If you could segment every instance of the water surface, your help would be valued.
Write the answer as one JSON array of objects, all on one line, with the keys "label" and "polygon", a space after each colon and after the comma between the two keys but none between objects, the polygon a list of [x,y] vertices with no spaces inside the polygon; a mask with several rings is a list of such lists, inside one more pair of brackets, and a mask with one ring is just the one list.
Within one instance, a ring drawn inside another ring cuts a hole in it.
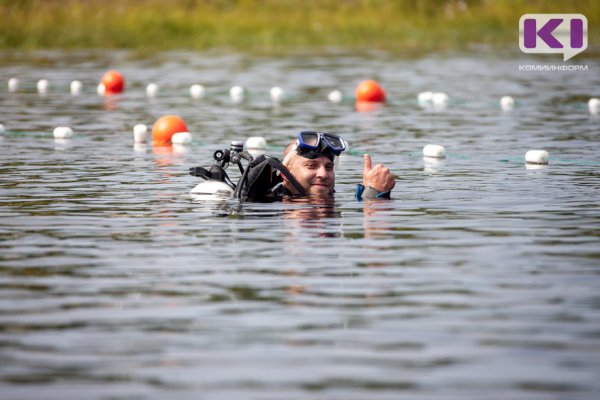
[{"label": "water surface", "polygon": [[[585,104],[600,88],[599,60],[577,60],[590,66],[588,72],[519,72],[518,65],[548,61],[514,54],[433,55],[409,60],[383,53],[353,54],[337,51],[272,58],[232,54],[174,52],[141,57],[129,52],[63,52],[3,53],[0,69],[2,82],[15,75],[22,81],[18,94],[0,90],[0,121],[8,131],[0,140],[0,397],[10,399],[159,399],[467,399],[591,399],[600,392],[600,207],[599,118],[589,115]],[[187,194],[199,180],[186,174],[189,167],[209,164],[213,151],[251,136],[265,136],[275,156],[298,130],[307,128],[342,133],[355,153],[342,157],[337,176],[337,192],[334,202],[257,204],[197,201]],[[137,123],[152,124],[159,116],[174,113],[184,117],[196,143],[190,148],[157,149],[132,144],[131,128]],[[362,174],[362,151],[391,168],[398,178],[392,201],[358,202],[352,196]],[[390,104],[371,112],[356,112],[352,103],[330,104],[326,93],[337,88],[350,97],[356,83],[365,78],[379,79],[388,93]],[[95,95],[95,84],[108,68],[117,68],[127,77],[127,93],[106,99]],[[446,110],[422,110],[416,103],[416,93],[427,90],[447,92],[451,100]],[[550,166],[525,167],[523,154],[533,147],[551,152]],[[448,157],[441,161],[424,160],[418,152],[428,142],[446,146]],[[247,86],[250,95],[243,104],[233,105],[226,92],[235,84]],[[73,127],[77,135],[69,141],[54,141],[51,130],[64,124]],[[289,95],[281,106],[272,106],[267,91],[277,84]],[[196,82],[207,86],[206,99],[190,100],[188,87]],[[508,93],[517,99],[514,112],[501,112],[497,100]],[[46,96],[35,93],[35,81],[49,78],[52,88]],[[149,81],[160,84],[159,97],[147,100],[144,88]],[[84,81],[84,92],[78,96],[68,94],[71,79]]]}]

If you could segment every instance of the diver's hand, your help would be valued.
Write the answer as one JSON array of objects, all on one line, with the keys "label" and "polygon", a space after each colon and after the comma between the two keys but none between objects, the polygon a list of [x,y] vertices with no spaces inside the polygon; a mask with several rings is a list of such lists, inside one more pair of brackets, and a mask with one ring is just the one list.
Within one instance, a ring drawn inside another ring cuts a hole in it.
[{"label": "diver's hand", "polygon": [[369,154],[364,154],[363,186],[370,187],[380,192],[387,192],[393,189],[395,185],[395,178],[388,168],[387,168],[378,163],[375,167],[372,167],[372,162]]}]

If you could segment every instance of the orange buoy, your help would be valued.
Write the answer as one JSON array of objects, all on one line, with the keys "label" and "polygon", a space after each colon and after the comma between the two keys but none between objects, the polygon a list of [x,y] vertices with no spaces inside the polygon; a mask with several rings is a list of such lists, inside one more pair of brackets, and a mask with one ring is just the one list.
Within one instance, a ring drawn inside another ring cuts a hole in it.
[{"label": "orange buoy", "polygon": [[123,92],[125,84],[123,76],[118,71],[112,70],[107,72],[102,76],[101,83],[104,87],[104,94],[114,94]]},{"label": "orange buoy", "polygon": [[176,133],[183,132],[188,132],[187,124],[179,117],[174,115],[168,115],[160,118],[154,123],[152,130],[153,145],[161,146],[170,145],[172,136]]},{"label": "orange buoy", "polygon": [[366,80],[359,83],[355,91],[355,97],[357,102],[372,102],[381,103],[385,102],[385,92],[377,82],[373,80]]}]

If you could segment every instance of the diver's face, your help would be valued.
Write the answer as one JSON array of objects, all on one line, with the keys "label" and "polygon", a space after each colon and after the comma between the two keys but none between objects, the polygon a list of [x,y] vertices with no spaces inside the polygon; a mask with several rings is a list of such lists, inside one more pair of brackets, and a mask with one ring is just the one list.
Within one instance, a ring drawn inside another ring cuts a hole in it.
[{"label": "diver's face", "polygon": [[324,156],[313,159],[309,159],[302,157],[298,157],[293,161],[289,167],[291,173],[305,189],[309,195],[320,197],[327,196],[332,196],[335,182],[334,163],[328,158]]}]

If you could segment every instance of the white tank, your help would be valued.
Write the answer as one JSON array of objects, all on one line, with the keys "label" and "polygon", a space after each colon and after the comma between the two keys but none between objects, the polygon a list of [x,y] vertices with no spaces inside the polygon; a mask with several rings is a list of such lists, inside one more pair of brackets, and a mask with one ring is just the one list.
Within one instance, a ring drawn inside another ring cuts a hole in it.
[{"label": "white tank", "polygon": [[193,188],[189,193],[196,199],[221,199],[228,198],[232,196],[234,191],[230,186],[223,182],[215,180],[209,180],[200,183]]}]

